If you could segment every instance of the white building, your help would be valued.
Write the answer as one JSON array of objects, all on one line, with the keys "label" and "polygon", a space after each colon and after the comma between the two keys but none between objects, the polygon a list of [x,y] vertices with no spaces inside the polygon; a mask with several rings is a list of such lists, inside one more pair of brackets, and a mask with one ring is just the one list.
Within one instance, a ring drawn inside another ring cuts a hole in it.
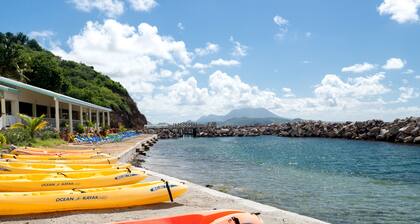
[{"label": "white building", "polygon": [[0,77],[1,116],[0,121],[0,129],[5,128],[19,121],[18,113],[30,116],[37,117],[45,114],[49,125],[59,131],[61,126],[65,121],[69,126],[71,132],[77,123],[85,125],[87,120],[89,120],[96,124],[96,127],[105,127],[106,123],[110,127],[110,115],[111,109],[97,105],[51,91],[30,85],[14,80],[3,77]]}]

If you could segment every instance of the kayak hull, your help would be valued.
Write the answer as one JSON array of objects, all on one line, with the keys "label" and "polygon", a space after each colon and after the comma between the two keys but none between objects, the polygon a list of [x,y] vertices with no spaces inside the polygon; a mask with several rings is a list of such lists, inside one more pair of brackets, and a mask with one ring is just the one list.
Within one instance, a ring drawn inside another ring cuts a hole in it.
[{"label": "kayak hull", "polygon": [[77,154],[71,155],[67,154],[61,155],[20,155],[3,153],[2,155],[1,153],[1,158],[5,159],[9,159],[30,160],[77,160],[98,159],[106,159],[111,157],[107,154],[93,154],[95,155],[87,154]]},{"label": "kayak hull", "polygon": [[232,214],[238,213],[241,211],[233,210],[214,210],[212,211],[198,212],[172,216],[158,218],[154,218],[138,220],[127,221],[117,222],[113,224],[206,224],[210,223],[219,218]]},{"label": "kayak hull", "polygon": [[74,159],[68,160],[40,160],[36,159],[32,160],[20,159],[21,158],[16,159],[12,158],[4,159],[0,160],[0,161],[9,162],[34,163],[53,164],[114,164],[119,161],[117,157],[111,157],[113,158],[99,159],[82,159],[78,160]]},{"label": "kayak hull", "polygon": [[144,171],[137,169],[130,169],[115,169],[83,172],[61,173],[62,172],[54,173],[45,173],[23,174],[4,174],[0,175],[0,192],[11,192],[9,191],[18,192],[42,191],[59,190],[66,190],[76,188],[94,188],[101,187],[116,186],[136,183],[145,179],[147,176]]},{"label": "kayak hull", "polygon": [[[79,189],[60,191],[28,192],[22,193],[17,192],[5,193],[0,193],[0,215],[18,215],[40,213],[77,210],[116,208],[135,206],[164,202],[171,200],[167,191],[165,182],[159,181],[154,182],[140,183],[130,185],[126,185],[114,187],[92,188],[79,190]],[[187,191],[187,187],[183,183],[175,182],[168,182],[173,198],[179,197]]]},{"label": "kayak hull", "polygon": [[93,171],[97,171],[101,169],[125,169],[132,165],[127,163],[123,164],[49,164],[35,163],[13,162],[6,162],[0,161],[0,174],[8,174],[31,173],[38,173],[61,172],[70,172]]}]

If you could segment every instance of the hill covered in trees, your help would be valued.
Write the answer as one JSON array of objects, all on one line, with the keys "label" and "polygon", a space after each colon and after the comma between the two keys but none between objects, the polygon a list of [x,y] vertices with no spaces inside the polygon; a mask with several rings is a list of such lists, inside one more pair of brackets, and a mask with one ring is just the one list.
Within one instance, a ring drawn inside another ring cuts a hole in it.
[{"label": "hill covered in trees", "polygon": [[36,40],[28,38],[25,34],[20,33],[16,34],[0,32],[0,75],[66,95],[89,102],[102,106],[112,108],[111,119],[111,126],[115,126],[119,123],[123,123],[126,127],[137,128],[142,128],[147,122],[146,118],[138,109],[135,103],[126,90],[121,84],[112,80],[107,76],[96,71],[93,67],[71,61],[64,60],[41,47]]}]

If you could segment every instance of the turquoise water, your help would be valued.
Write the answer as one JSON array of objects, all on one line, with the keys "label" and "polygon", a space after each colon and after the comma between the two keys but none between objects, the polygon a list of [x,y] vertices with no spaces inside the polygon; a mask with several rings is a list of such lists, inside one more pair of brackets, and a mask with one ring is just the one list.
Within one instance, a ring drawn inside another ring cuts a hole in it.
[{"label": "turquoise water", "polygon": [[334,223],[420,223],[420,147],[376,142],[312,138],[288,138],[269,136],[256,137],[188,138],[169,140],[160,140],[149,153],[144,167],[203,185],[210,184],[216,189],[235,195]]}]

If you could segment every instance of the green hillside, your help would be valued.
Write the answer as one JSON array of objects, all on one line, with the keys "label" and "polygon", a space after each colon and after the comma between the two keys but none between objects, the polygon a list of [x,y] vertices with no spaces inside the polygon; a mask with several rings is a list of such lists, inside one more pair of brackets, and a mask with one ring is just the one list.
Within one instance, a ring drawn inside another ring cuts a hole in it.
[{"label": "green hillside", "polygon": [[0,75],[63,94],[102,106],[114,109],[110,119],[114,122],[110,126],[115,126],[120,122],[124,124],[128,127],[138,128],[142,128],[147,121],[144,115],[140,113],[135,103],[129,95],[127,91],[120,83],[113,81],[107,76],[95,71],[93,67],[71,61],[64,60],[41,47],[36,40],[32,39],[21,33],[16,34],[0,32]]}]

